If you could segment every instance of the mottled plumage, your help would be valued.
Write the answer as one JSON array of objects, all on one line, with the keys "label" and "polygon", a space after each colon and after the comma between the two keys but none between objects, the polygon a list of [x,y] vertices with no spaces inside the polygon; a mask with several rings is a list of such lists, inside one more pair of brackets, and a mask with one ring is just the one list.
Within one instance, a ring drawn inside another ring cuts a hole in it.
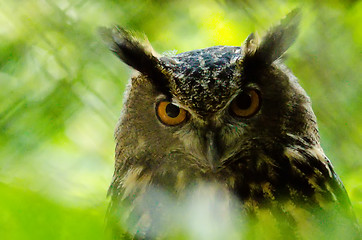
[{"label": "mottled plumage", "polygon": [[[164,190],[178,201],[189,187],[202,182],[214,183],[238,198],[241,214],[253,224],[262,221],[262,212],[276,223],[283,239],[308,238],[310,229],[316,227],[322,236],[338,239],[344,231],[348,231],[356,240],[359,236],[358,227],[346,191],[321,147],[317,127],[316,118],[312,110],[310,100],[296,78],[283,64],[279,58],[288,48],[296,38],[299,13],[295,10],[277,26],[271,29],[259,43],[254,35],[250,35],[242,47],[218,46],[182,53],[172,56],[158,56],[151,47],[144,45],[122,29],[102,30],[111,50],[123,61],[138,71],[129,84],[124,107],[116,132],[116,159],[114,177],[109,192],[111,196],[110,218],[117,222],[123,217],[129,216],[133,233],[139,238],[147,238],[162,218],[162,200],[151,207],[139,207],[149,189],[158,188]],[[162,122],[160,102],[170,106],[164,112],[175,122]],[[130,212],[118,212],[120,203],[126,201],[132,205]],[[179,115],[182,121],[174,125]],[[185,111],[185,117],[181,118],[180,112]]]}]

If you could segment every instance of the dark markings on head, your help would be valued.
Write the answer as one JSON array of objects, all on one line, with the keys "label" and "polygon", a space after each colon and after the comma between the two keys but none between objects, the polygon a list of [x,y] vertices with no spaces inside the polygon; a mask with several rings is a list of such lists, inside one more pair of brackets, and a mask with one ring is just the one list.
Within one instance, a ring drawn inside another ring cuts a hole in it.
[{"label": "dark markings on head", "polygon": [[157,57],[149,44],[143,44],[132,36],[129,32],[122,28],[117,27],[112,30],[104,28],[100,29],[103,39],[108,43],[110,50],[116,54],[121,60],[130,66],[148,77],[157,90],[164,94],[169,98],[176,96],[184,104],[201,116],[207,116],[212,114],[223,108],[229,100],[242,86],[247,81],[251,79],[250,69],[258,69],[271,64],[276,60],[288,49],[295,39],[297,35],[297,28],[300,18],[300,10],[294,10],[283,19],[280,24],[272,28],[266,35],[259,44],[253,33],[248,37],[243,47],[217,46],[209,48],[196,50],[179,54],[172,57]]}]

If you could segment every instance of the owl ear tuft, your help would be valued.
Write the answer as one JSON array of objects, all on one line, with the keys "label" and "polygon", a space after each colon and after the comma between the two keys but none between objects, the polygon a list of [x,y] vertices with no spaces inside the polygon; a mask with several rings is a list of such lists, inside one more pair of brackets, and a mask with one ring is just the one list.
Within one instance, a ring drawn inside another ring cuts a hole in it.
[{"label": "owl ear tuft", "polygon": [[110,50],[116,54],[123,62],[142,73],[146,74],[150,74],[154,69],[158,67],[159,62],[152,48],[148,42],[142,43],[138,40],[128,31],[120,27],[115,26],[113,29],[105,28],[100,28],[99,31],[103,39],[107,44]]},{"label": "owl ear tuft", "polygon": [[112,29],[102,27],[97,30],[101,36],[103,40],[108,46],[110,50],[114,53],[125,63],[134,69],[148,76],[154,85],[158,88],[164,92],[168,92],[167,89],[168,84],[162,64],[156,53],[151,46],[147,39],[142,43],[137,39],[128,31],[120,27],[117,26]]},{"label": "owl ear tuft", "polygon": [[296,9],[291,12],[283,19],[281,21],[279,25],[272,27],[262,39],[260,44],[255,46],[254,41],[254,35],[249,35],[244,46],[245,60],[249,58],[254,61],[268,65],[272,64],[276,60],[281,57],[292,44],[295,40],[298,34],[298,27],[300,22],[301,16],[301,11],[298,9]]}]

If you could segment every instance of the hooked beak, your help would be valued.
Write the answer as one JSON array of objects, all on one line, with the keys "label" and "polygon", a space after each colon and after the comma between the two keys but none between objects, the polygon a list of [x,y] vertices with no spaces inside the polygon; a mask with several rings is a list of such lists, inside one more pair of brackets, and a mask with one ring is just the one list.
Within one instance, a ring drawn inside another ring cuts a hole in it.
[{"label": "hooked beak", "polygon": [[205,151],[204,149],[205,156],[213,172],[214,171],[215,172],[220,165],[220,153],[218,147],[218,143],[217,134],[213,131],[208,131],[205,136]]}]

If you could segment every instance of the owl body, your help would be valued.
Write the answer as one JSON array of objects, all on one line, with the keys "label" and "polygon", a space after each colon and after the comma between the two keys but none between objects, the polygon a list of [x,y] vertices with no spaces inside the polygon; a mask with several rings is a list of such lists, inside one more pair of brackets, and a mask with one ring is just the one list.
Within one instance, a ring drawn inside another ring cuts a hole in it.
[{"label": "owl body", "polygon": [[111,50],[126,63],[138,71],[131,79],[122,114],[116,130],[116,159],[114,176],[109,192],[112,198],[110,211],[118,214],[111,214],[116,220],[121,217],[116,210],[122,202],[128,202],[132,207],[128,213],[136,238],[147,238],[155,224],[161,217],[162,200],[149,207],[139,207],[150,189],[157,188],[170,194],[175,201],[182,199],[189,188],[203,182],[214,183],[226,192],[235,197],[242,216],[253,222],[261,221],[260,212],[267,212],[285,238],[301,238],[310,236],[302,231],[316,226],[321,236],[340,237],[334,234],[342,229],[348,229],[356,240],[359,236],[358,229],[346,191],[321,147],[316,121],[309,98],[298,82],[297,78],[287,69],[279,58],[294,41],[299,14],[292,13],[279,25],[271,29],[260,42],[251,34],[242,47],[219,46],[182,53],[172,56],[159,56],[124,30],[117,29],[109,33]]}]

